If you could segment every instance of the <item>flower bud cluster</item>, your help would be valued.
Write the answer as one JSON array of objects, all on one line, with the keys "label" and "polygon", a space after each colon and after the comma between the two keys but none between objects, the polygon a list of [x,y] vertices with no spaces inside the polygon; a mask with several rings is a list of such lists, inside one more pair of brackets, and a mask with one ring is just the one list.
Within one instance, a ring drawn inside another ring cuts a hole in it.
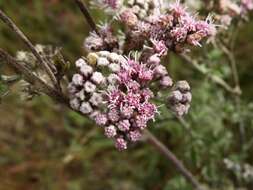
[{"label": "flower bud cluster", "polygon": [[200,42],[204,39],[209,37],[215,35],[216,29],[212,22],[211,18],[209,17],[205,20],[199,20],[194,17],[178,0],[176,3],[170,5],[168,10],[164,13],[159,13],[151,14],[144,19],[139,19],[135,12],[134,13],[133,7],[125,10],[120,14],[120,18],[121,22],[127,26],[130,31],[128,34],[129,35],[127,43],[133,44],[132,40],[139,39],[137,40],[143,39],[143,42],[154,40],[159,43],[164,44],[168,49],[176,51],[181,51],[186,44],[196,46],[201,46]]},{"label": "flower bud cluster", "polygon": [[99,33],[93,32],[91,32],[89,36],[86,38],[84,42],[84,46],[85,50],[89,52],[96,51],[106,50],[111,51],[118,48],[118,39],[113,35],[113,31],[111,27],[108,25],[104,25],[99,27]]},{"label": "flower bud cluster", "polygon": [[190,106],[190,104],[192,99],[192,95],[190,91],[190,87],[187,81],[179,81],[175,84],[174,89],[171,94],[168,98],[168,106],[176,115],[180,117],[188,113]]},{"label": "flower bud cluster", "polygon": [[155,13],[156,10],[160,8],[159,4],[159,0],[128,0],[127,2],[127,6],[125,7],[131,8],[131,9],[136,16],[138,16],[138,18],[143,19],[148,16]]},{"label": "flower bud cluster", "polygon": [[[107,51],[101,51],[94,53],[89,53],[85,60],[81,58],[75,62],[78,69],[78,73],[74,74],[71,82],[69,86],[70,104],[72,108],[88,116],[104,129],[105,136],[114,139],[115,145],[118,150],[123,150],[127,148],[128,143],[138,141],[142,136],[142,132],[147,126],[150,121],[154,120],[158,111],[158,106],[152,102],[158,92],[151,90],[150,86],[155,83],[159,83],[163,88],[161,89],[169,89],[173,84],[172,80],[169,76],[166,68],[159,63],[153,65],[149,62],[143,64],[135,60],[129,59],[115,53],[111,53]],[[181,85],[178,89],[183,90]]]}]

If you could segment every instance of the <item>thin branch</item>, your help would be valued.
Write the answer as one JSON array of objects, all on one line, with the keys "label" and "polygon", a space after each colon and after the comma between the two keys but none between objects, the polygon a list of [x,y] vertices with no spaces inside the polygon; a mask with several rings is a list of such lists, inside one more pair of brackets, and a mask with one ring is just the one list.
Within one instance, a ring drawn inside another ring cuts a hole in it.
[{"label": "thin branch", "polygon": [[13,57],[8,54],[8,53],[1,49],[0,50],[0,61],[4,61],[12,67],[18,72],[23,75],[25,80],[29,83],[31,84],[40,91],[46,94],[58,102],[68,105],[68,98],[63,95],[53,88],[45,83],[45,82],[38,77],[23,64],[19,62]]},{"label": "thin branch", "polygon": [[[230,64],[233,78],[235,84],[235,88],[242,93],[240,85],[239,73],[238,72],[236,60],[234,55],[232,51],[233,51],[233,43],[235,40],[236,39],[232,40],[231,47],[232,48],[228,48],[221,42],[219,42],[220,47],[227,57]],[[245,127],[242,119],[240,116],[239,123],[239,129],[240,137],[241,151],[243,151],[243,146],[245,143]],[[241,113],[241,98],[240,96],[241,94],[234,96],[235,100],[235,102],[236,108],[238,113]]]},{"label": "thin branch", "polygon": [[144,132],[148,139],[147,139],[150,143],[152,145],[162,154],[174,165],[177,169],[187,180],[187,181],[191,183],[196,190],[203,190],[203,188],[200,184],[195,178],[191,172],[187,169],[186,168],[183,164],[168,148],[160,141],[150,132],[147,130]]},{"label": "thin branch", "polygon": [[241,93],[241,91],[239,89],[231,87],[228,83],[221,78],[215,75],[210,74],[207,70],[201,67],[197,61],[184,54],[180,54],[181,58],[189,63],[198,71],[204,75],[205,75],[212,81],[222,87],[227,91],[235,95],[240,95]]},{"label": "thin branch", "polygon": [[223,52],[224,52],[228,59],[230,63],[233,76],[234,81],[236,88],[238,88],[239,91],[240,89],[240,84],[238,71],[234,55],[232,54],[226,46],[221,43],[220,42],[220,46]]},{"label": "thin branch", "polygon": [[80,10],[83,14],[87,22],[93,31],[94,30],[98,35],[99,33],[97,29],[96,25],[92,17],[89,12],[89,11],[86,6],[82,1],[83,0],[75,0],[75,2],[79,8]]},{"label": "thin branch", "polygon": [[18,36],[31,51],[38,61],[40,63],[39,66],[41,65],[42,67],[47,73],[55,86],[59,88],[57,89],[60,89],[56,78],[48,63],[49,63],[48,60],[45,60],[36,49],[32,43],[10,18],[0,9],[0,19]]}]

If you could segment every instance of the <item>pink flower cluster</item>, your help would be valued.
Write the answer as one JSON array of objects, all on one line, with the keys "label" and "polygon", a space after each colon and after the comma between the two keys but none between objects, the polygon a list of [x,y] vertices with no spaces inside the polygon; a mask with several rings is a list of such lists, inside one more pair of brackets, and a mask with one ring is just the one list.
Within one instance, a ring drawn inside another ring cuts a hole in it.
[{"label": "pink flower cluster", "polygon": [[[120,15],[120,20],[127,26],[129,30],[128,35],[128,43],[132,45],[129,49],[139,48],[139,44],[134,43],[130,41],[138,39],[139,42],[141,39],[143,44],[150,41],[156,41],[161,44],[165,44],[166,48],[171,50],[178,51],[182,50],[185,45],[187,44],[195,46],[201,46],[201,40],[209,37],[216,34],[216,29],[212,22],[211,18],[209,17],[205,20],[197,20],[194,16],[189,13],[185,7],[180,4],[180,0],[175,3],[170,5],[166,13],[158,13],[150,15],[147,18],[140,20],[134,12],[132,7],[123,11]],[[136,48],[132,46],[136,44]]]},{"label": "pink flower cluster", "polygon": [[[107,51],[102,51],[94,53],[89,53],[86,59],[80,59],[75,62],[78,69],[78,73],[74,74],[68,89],[70,94],[70,104],[72,108],[88,116],[96,122],[96,124],[104,128],[104,132],[107,137],[114,139],[116,148],[121,151],[127,148],[128,143],[140,140],[143,130],[147,128],[148,122],[155,120],[155,117],[158,112],[158,106],[153,102],[158,94],[159,90],[166,90],[172,87],[173,83],[165,67],[158,62],[155,64],[151,64],[151,62],[143,63],[143,64],[135,60],[126,58],[116,53],[111,53]],[[160,88],[155,90],[151,88],[153,86],[160,86]]]},{"label": "pink flower cluster", "polygon": [[[110,127],[114,125],[117,130],[116,134],[120,136],[122,142],[127,139],[133,142],[138,141],[141,136],[141,131],[146,128],[149,120],[154,120],[155,115],[158,111],[156,105],[150,102],[150,99],[154,97],[153,93],[147,86],[150,81],[154,78],[154,71],[139,63],[133,60],[128,60],[126,64],[122,65],[121,70],[117,73],[118,79],[118,83],[115,87],[115,89],[110,90],[108,94],[108,116],[110,123]],[[116,144],[117,148],[121,150],[126,148],[126,146],[119,146]],[[106,136],[110,137],[112,133],[105,132]]]},{"label": "pink flower cluster", "polygon": [[150,100],[153,96],[152,91],[147,86],[154,76],[154,71],[135,61],[127,59],[115,53],[111,53],[106,51],[95,53],[91,53],[87,56],[87,60],[79,59],[76,63],[79,72],[73,76],[72,81],[69,86],[69,90],[71,99],[70,104],[73,109],[77,110],[93,119],[97,125],[104,127],[105,135],[109,138],[113,138],[115,141],[115,146],[120,150],[126,149],[128,141],[134,142],[139,140],[141,137],[141,130],[147,127],[147,122],[152,119],[154,119],[157,112],[157,108],[155,104],[151,103]]}]

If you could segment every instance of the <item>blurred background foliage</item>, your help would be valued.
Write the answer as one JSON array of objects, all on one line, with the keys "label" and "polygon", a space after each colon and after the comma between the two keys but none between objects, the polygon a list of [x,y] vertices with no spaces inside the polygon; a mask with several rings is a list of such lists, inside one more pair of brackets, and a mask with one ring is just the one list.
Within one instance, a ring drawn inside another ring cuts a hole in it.
[{"label": "blurred background foliage", "polygon": [[[102,131],[92,123],[84,118],[55,103],[47,97],[43,96],[35,98],[31,101],[22,101],[19,85],[13,83],[8,90],[6,83],[0,78],[0,90],[2,99],[0,106],[0,190],[97,190],[192,190],[191,186],[180,176],[170,163],[146,143],[138,143],[125,152],[120,153],[115,150],[111,141],[105,138]],[[152,127],[152,131],[179,157],[201,182],[213,190],[253,190],[253,184],[253,85],[253,34],[253,22],[249,22],[242,25],[238,32],[234,53],[239,69],[242,91],[240,107],[238,109],[234,97],[196,71],[189,65],[173,54],[169,55],[168,66],[169,72],[174,79],[186,79],[192,84],[193,99],[191,111],[187,117],[179,121],[169,113],[163,113],[162,118],[170,118],[165,120],[160,120]],[[62,47],[64,55],[71,63],[86,52],[81,48],[83,40],[90,30],[73,1],[63,0],[14,0],[8,1],[0,0],[0,6],[35,43]],[[201,49],[192,50],[192,54],[204,56],[202,67],[207,67],[215,74],[232,84],[231,72],[224,54],[218,49],[214,49],[208,46]],[[0,46],[14,55],[16,51],[24,49],[23,43],[0,22]],[[100,10],[95,10],[91,12],[97,21],[102,20],[107,21]],[[14,73],[5,65],[0,65],[1,74],[10,75]],[[249,168],[245,175],[246,167]]]}]

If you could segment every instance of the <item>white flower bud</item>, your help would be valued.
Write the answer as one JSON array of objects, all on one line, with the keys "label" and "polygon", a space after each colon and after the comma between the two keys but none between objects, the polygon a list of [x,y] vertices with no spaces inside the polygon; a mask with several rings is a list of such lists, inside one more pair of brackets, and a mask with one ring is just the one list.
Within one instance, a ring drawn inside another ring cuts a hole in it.
[{"label": "white flower bud", "polygon": [[104,83],[105,81],[105,77],[101,74],[103,73],[98,72],[94,72],[91,78],[91,80],[95,83],[99,85],[100,84]]},{"label": "white flower bud", "polygon": [[98,57],[97,64],[99,66],[105,66],[109,65],[109,60],[108,62],[107,58],[101,57],[99,59]]},{"label": "white flower bud", "polygon": [[83,77],[79,74],[74,74],[72,80],[73,84],[77,86],[81,86],[83,83]]},{"label": "white flower bud", "polygon": [[93,73],[93,68],[91,66],[87,65],[82,65],[84,66],[81,66],[80,70],[82,74],[86,77]]},{"label": "white flower bud", "polygon": [[115,63],[113,63],[109,65],[109,69],[113,72],[115,73],[119,72],[121,68],[119,64]]},{"label": "white flower bud", "polygon": [[75,62],[76,67],[80,67],[79,68],[87,64],[84,59],[81,58],[79,59]]},{"label": "white flower bud", "polygon": [[72,95],[76,93],[77,91],[77,89],[75,85],[71,82],[71,84],[70,82],[68,86],[67,89],[68,87],[68,92]]},{"label": "white flower bud", "polygon": [[85,101],[85,94],[84,90],[82,90],[75,94],[76,97],[83,101],[84,99]]},{"label": "white flower bud", "polygon": [[79,110],[80,105],[80,101],[76,98],[75,98],[71,100],[70,103],[71,108],[75,110]]},{"label": "white flower bud", "polygon": [[93,93],[93,94],[89,101],[90,101],[92,105],[97,106],[98,106],[103,103],[103,98],[102,94],[97,93]]},{"label": "white flower bud", "polygon": [[91,93],[95,92],[96,88],[96,84],[95,86],[92,82],[88,81],[84,84],[84,88],[85,92],[90,93]]},{"label": "white flower bud", "polygon": [[88,114],[92,112],[93,110],[91,106],[88,102],[83,102],[80,108],[80,111],[84,114]]},{"label": "white flower bud", "polygon": [[110,53],[109,58],[112,62],[119,62],[120,60],[120,56],[116,53]]},{"label": "white flower bud", "polygon": [[118,75],[114,74],[110,74],[107,79],[110,84],[116,84],[119,80],[119,79]]},{"label": "white flower bud", "polygon": [[109,57],[110,53],[111,52],[105,51],[102,51],[98,52],[98,55],[102,57]]},{"label": "white flower bud", "polygon": [[161,65],[159,65],[155,67],[154,71],[155,75],[160,76],[158,77],[163,76],[164,76],[168,74],[168,72],[165,66]]}]

